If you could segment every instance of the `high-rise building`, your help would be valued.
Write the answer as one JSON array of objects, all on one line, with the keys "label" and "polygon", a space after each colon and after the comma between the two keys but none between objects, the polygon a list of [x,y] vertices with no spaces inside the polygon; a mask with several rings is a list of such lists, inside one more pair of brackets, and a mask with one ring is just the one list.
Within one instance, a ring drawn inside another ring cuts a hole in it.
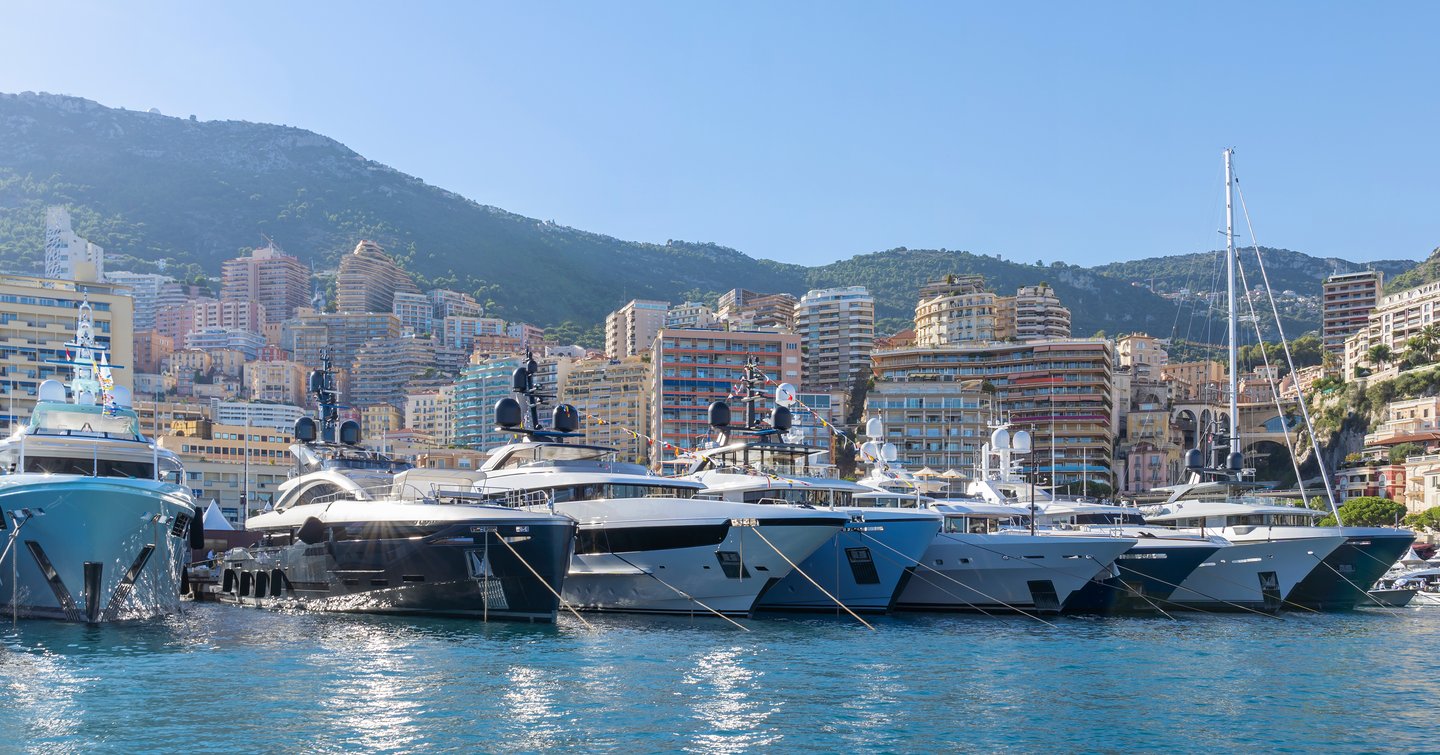
[{"label": "high-rise building", "polygon": [[[667,443],[680,448],[694,448],[709,436],[707,408],[711,402],[726,398],[743,375],[747,357],[757,357],[760,369],[775,383],[790,383],[800,388],[803,370],[799,335],[771,330],[740,331],[672,329],[666,328],[657,335],[652,354],[652,374],[650,435],[658,442],[651,463],[675,459],[675,451],[660,444]],[[771,401],[759,407],[763,415],[771,409]]]},{"label": "high-rise building", "polygon": [[1172,396],[1175,401],[1219,403],[1225,401],[1228,394],[1227,369],[1223,362],[1212,360],[1167,363],[1161,370],[1161,379],[1170,384]]},{"label": "high-rise building", "polygon": [[640,354],[649,349],[654,337],[666,324],[668,302],[649,300],[632,300],[606,317],[605,325],[606,354],[615,359],[622,359]]},{"label": "high-rise building", "polygon": [[135,331],[150,330],[155,327],[155,321],[161,288],[165,285],[176,282],[168,276],[150,273],[137,273],[125,271],[110,271],[105,274],[106,281],[126,286],[129,294],[134,300]]},{"label": "high-rise building", "polygon": [[1056,486],[1082,481],[1111,483],[1111,459],[1114,436],[1111,382],[1114,361],[1110,343],[1103,339],[1076,339],[1019,343],[992,343],[943,346],[918,346],[872,354],[876,382],[867,399],[867,417],[878,413],[886,419],[886,430],[905,464],[965,469],[974,465],[975,455],[988,432],[985,424],[992,416],[1008,419],[1014,427],[1028,430],[1032,434],[1034,451],[1023,461],[1025,473],[1038,473]]},{"label": "high-rise building", "polygon": [[649,362],[638,355],[623,360],[589,359],[573,363],[560,389],[560,400],[579,409],[586,443],[619,449],[624,460],[647,464],[651,457],[644,435],[648,433],[651,380]]},{"label": "high-rise building", "polygon": [[[512,396],[513,373],[526,359],[521,355],[488,358],[466,367],[457,381],[454,396],[455,440],[457,444],[476,449],[487,450],[512,441],[515,436],[496,430],[494,406],[499,399]],[[556,395],[558,387],[568,373],[571,362],[567,357],[553,358],[537,358],[538,368],[535,377],[535,383],[540,392],[549,395]],[[542,422],[548,423],[548,416],[542,416]]]},{"label": "high-rise building", "polygon": [[915,313],[915,344],[921,346],[938,346],[977,341],[997,341],[997,296],[985,288],[984,277],[977,275],[946,275],[941,279],[924,285],[920,290]]},{"label": "high-rise building", "polygon": [[435,446],[447,447],[455,444],[455,398],[456,384],[451,384],[407,393],[405,398],[404,421],[406,428],[422,433],[430,439]]},{"label": "high-rise building", "polygon": [[428,336],[433,332],[434,306],[429,297],[421,293],[398,292],[393,296],[392,312],[401,322],[402,334]]},{"label": "high-rise building", "polygon": [[1370,313],[1374,310],[1383,289],[1383,273],[1379,271],[1365,271],[1356,273],[1338,274],[1329,277],[1322,283],[1322,340],[1324,349],[1343,359],[1346,339],[1367,325]]},{"label": "high-rise building", "polygon": [[[367,342],[356,352],[348,401],[355,406],[364,407],[384,403],[402,410],[405,404],[405,386],[410,380],[436,370],[437,361],[447,361],[436,355],[437,351],[449,348],[437,345],[430,338],[406,337],[376,339]],[[455,364],[459,359],[458,353],[450,356],[449,361]]]},{"label": "high-rise building", "polygon": [[332,313],[304,313],[284,323],[281,341],[281,347],[292,354],[293,360],[312,367],[319,367],[323,353],[328,353],[335,368],[349,374],[358,351],[368,342],[377,339],[392,339],[400,337],[400,321],[394,314],[387,311],[383,313],[338,314]]},{"label": "high-rise building", "polygon": [[253,332],[232,328],[206,328],[191,331],[185,338],[185,348],[190,350],[211,351],[226,349],[238,351],[243,354],[246,361],[257,359],[261,348],[265,345],[263,337]]},{"label": "high-rise building", "polygon": [[1013,338],[1024,341],[1071,338],[1071,311],[1062,305],[1053,288],[1048,283],[1033,286],[1025,286],[1018,289],[1014,298],[1005,304],[1006,308],[1013,311]]},{"label": "high-rise building", "polygon": [[399,292],[420,293],[411,277],[376,243],[363,239],[351,253],[342,257],[336,281],[337,309],[340,313],[391,313],[394,295]]},{"label": "high-rise building", "polygon": [[804,355],[803,381],[807,389],[812,391],[849,390],[868,375],[874,338],[875,300],[863,286],[810,290],[799,300],[795,312],[796,332],[801,335]]},{"label": "high-rise building", "polygon": [[506,324],[503,319],[465,315],[449,315],[441,321],[439,332],[442,342],[449,347],[461,350],[467,353],[475,350],[477,339],[505,335]]},{"label": "high-rise building", "polygon": [[481,305],[469,294],[445,289],[435,289],[427,293],[433,308],[432,319],[437,321],[456,316],[465,317],[479,317],[483,314]]},{"label": "high-rise building", "polygon": [[74,339],[79,307],[88,297],[96,340],[108,346],[110,362],[120,367],[113,372],[115,384],[133,390],[133,300],[114,284],[50,279],[0,274],[0,381],[7,395],[0,399],[0,422],[6,427],[30,416],[40,382],[51,377],[69,382],[71,368],[47,362],[67,360],[65,343]]},{"label": "high-rise building", "polygon": [[68,210],[62,206],[50,206],[46,212],[45,241],[45,277],[53,279],[94,282],[105,280],[104,249],[79,236],[73,231]]},{"label": "high-rise building", "polygon": [[250,301],[264,306],[264,324],[277,324],[293,316],[297,309],[308,305],[310,296],[309,271],[300,260],[283,252],[271,242],[264,247],[252,251],[250,255],[227,260],[222,263],[222,278],[220,298],[225,301]]},{"label": "high-rise building", "polygon": [[226,300],[205,299],[195,299],[192,308],[194,320],[192,330],[202,330],[218,328],[240,330],[259,335],[267,317],[264,305],[256,301]]},{"label": "high-rise building", "polygon": [[795,327],[795,308],[798,301],[794,295],[787,293],[762,294],[745,289],[733,289],[720,296],[718,304],[718,319],[725,321],[734,329],[758,329],[771,328],[792,332]]},{"label": "high-rise building", "polygon": [[[1396,366],[1402,358],[1409,339],[1417,335],[1426,327],[1440,325],[1440,281],[1433,281],[1419,286],[1383,296],[1370,314],[1364,327],[1358,330],[1346,340],[1345,363],[1345,375],[1354,376],[1356,367],[1367,366],[1372,370]],[[1394,355],[1392,360],[1381,365],[1371,364],[1366,352],[1376,345],[1385,345]]]},{"label": "high-rise building", "polygon": [[309,368],[297,362],[282,360],[270,360],[268,361],[251,361],[244,364],[243,375],[248,395],[253,400],[298,405],[306,404],[306,379]]}]

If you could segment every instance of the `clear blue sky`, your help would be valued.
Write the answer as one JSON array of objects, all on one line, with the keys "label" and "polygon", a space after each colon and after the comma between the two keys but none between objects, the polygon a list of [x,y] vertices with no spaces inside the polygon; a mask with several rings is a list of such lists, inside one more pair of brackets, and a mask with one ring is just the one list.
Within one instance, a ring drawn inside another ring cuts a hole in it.
[{"label": "clear blue sky", "polygon": [[1440,242],[1440,57],[1435,47],[1440,4],[1204,3],[654,3],[286,2],[86,3],[14,0],[0,7],[0,91],[51,91],[175,115],[285,123],[330,135],[371,158],[466,196],[516,212],[629,239],[714,241],[763,257],[813,264],[896,246],[961,248],[1023,261],[1062,259],[1084,264],[1211,248],[1217,243],[1220,152],[1232,145],[1261,243],[1356,259],[1423,256]]}]

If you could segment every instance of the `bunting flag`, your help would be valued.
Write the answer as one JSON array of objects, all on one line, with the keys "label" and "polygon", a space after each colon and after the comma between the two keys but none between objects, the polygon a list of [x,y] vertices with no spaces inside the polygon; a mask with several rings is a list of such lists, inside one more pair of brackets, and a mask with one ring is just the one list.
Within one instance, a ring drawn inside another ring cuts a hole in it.
[{"label": "bunting flag", "polygon": [[684,448],[652,437],[616,423],[608,421],[594,414],[581,410],[581,414],[598,425],[610,425],[615,427],[620,431],[629,435],[632,440],[645,441],[648,447],[654,448],[658,446],[666,450],[674,451],[678,456],[694,458],[695,454],[693,450]]},{"label": "bunting flag", "polygon": [[[843,431],[828,421],[815,410],[807,405],[795,395],[793,403],[813,416],[825,428],[846,445],[859,451],[860,446],[858,442]],[[764,377],[766,385],[779,385],[768,375]]]}]

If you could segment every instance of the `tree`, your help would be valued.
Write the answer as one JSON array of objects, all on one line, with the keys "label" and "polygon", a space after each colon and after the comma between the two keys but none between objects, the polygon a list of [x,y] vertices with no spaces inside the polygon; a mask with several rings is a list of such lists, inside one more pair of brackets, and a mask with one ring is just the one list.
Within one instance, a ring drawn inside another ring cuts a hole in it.
[{"label": "tree", "polygon": [[1405,517],[1404,522],[1406,526],[1418,531],[1425,530],[1440,531],[1440,507],[1433,507],[1422,512],[1411,514]]},{"label": "tree", "polygon": [[1414,443],[1402,443],[1390,448],[1388,453],[1389,459],[1392,464],[1402,464],[1410,456],[1419,455],[1425,452],[1424,446]]},{"label": "tree", "polygon": [[[1348,500],[1338,508],[1344,526],[1394,526],[1406,514],[1406,508],[1403,504],[1388,498],[1373,496],[1363,496]],[[1333,515],[1320,519],[1320,526],[1334,526],[1336,523]]]},{"label": "tree", "polygon": [[1365,353],[1369,362],[1377,367],[1392,360],[1394,355],[1390,347],[1384,344],[1375,344]]}]

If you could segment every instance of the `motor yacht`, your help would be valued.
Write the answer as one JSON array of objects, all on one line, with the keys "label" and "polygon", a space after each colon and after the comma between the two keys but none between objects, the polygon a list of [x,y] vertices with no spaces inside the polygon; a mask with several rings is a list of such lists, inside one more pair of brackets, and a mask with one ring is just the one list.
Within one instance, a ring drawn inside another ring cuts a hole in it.
[{"label": "motor yacht", "polygon": [[259,546],[233,549],[223,556],[218,597],[223,601],[258,607],[296,607],[337,612],[417,614],[547,622],[556,617],[576,529],[572,519],[547,511],[489,505],[465,494],[475,477],[463,471],[420,469],[360,445],[359,425],[352,420],[338,421],[338,392],[327,360],[323,370],[312,372],[308,383],[320,409],[319,418],[304,417],[296,421],[293,476],[280,486],[273,508],[248,518],[246,528],[261,535]]},{"label": "motor yacht", "polygon": [[1408,551],[1416,536],[1408,530],[1378,527],[1327,527],[1316,524],[1327,513],[1299,506],[1283,505],[1275,499],[1244,494],[1260,486],[1235,479],[1174,486],[1166,503],[1146,508],[1145,518],[1148,523],[1202,535],[1215,534],[1237,544],[1268,543],[1272,549],[1289,540],[1340,538],[1334,549],[1306,547],[1304,562],[1311,568],[1286,596],[1287,603],[1316,610],[1346,610],[1368,600],[1366,592]]},{"label": "motor yacht", "polygon": [[86,300],[78,306],[76,338],[67,345],[67,359],[48,362],[70,368],[73,376],[68,389],[60,380],[48,379],[40,383],[35,407],[27,423],[0,445],[0,606],[0,611],[16,618],[44,618],[93,623],[161,616],[178,610],[182,572],[191,546],[201,536],[197,507],[189,489],[183,486],[183,468],[177,457],[143,435],[127,389],[114,384],[107,347],[95,340],[91,306]]},{"label": "motor yacht", "polygon": [[496,404],[497,427],[515,435],[517,441],[492,451],[471,487],[480,500],[523,509],[551,509],[577,522],[578,535],[563,595],[575,607],[588,610],[699,615],[711,612],[729,616],[749,616],[759,599],[789,577],[794,568],[848,523],[849,517],[829,511],[697,498],[701,483],[652,475],[643,465],[619,461],[616,449],[580,443],[578,411],[565,403],[553,407],[549,429],[541,427],[541,404],[554,397],[540,394],[534,386],[535,360],[529,359],[514,373],[514,396]]},{"label": "motor yacht", "polygon": [[1022,506],[970,498],[946,498],[947,483],[917,478],[896,462],[895,446],[883,442],[883,423],[876,417],[866,423],[867,442],[859,448],[859,458],[869,465],[859,483],[870,490],[855,496],[855,502],[883,508],[928,510],[943,516],[943,525],[925,550],[915,570],[898,595],[895,607],[910,610],[1020,611],[1050,613],[1074,611],[1089,588],[1119,577],[1115,559],[1136,544],[1135,539],[1084,537],[1043,529],[1030,532],[1025,529],[1030,513]]},{"label": "motor yacht", "polygon": [[861,613],[886,613],[940,528],[942,518],[932,511],[863,506],[854,501],[855,494],[870,492],[868,487],[837,478],[832,467],[816,460],[828,452],[784,439],[792,427],[793,387],[783,383],[776,388],[776,404],[766,425],[757,418],[764,376],[752,358],[739,384],[740,399],[745,405],[744,423],[732,423],[732,413],[726,401],[712,403],[708,416],[718,439],[711,447],[697,451],[685,478],[703,486],[702,498],[770,506],[774,510],[805,508],[844,517],[844,527],[798,564],[798,568],[761,597],[757,607],[770,610],[833,611],[842,607]]}]

